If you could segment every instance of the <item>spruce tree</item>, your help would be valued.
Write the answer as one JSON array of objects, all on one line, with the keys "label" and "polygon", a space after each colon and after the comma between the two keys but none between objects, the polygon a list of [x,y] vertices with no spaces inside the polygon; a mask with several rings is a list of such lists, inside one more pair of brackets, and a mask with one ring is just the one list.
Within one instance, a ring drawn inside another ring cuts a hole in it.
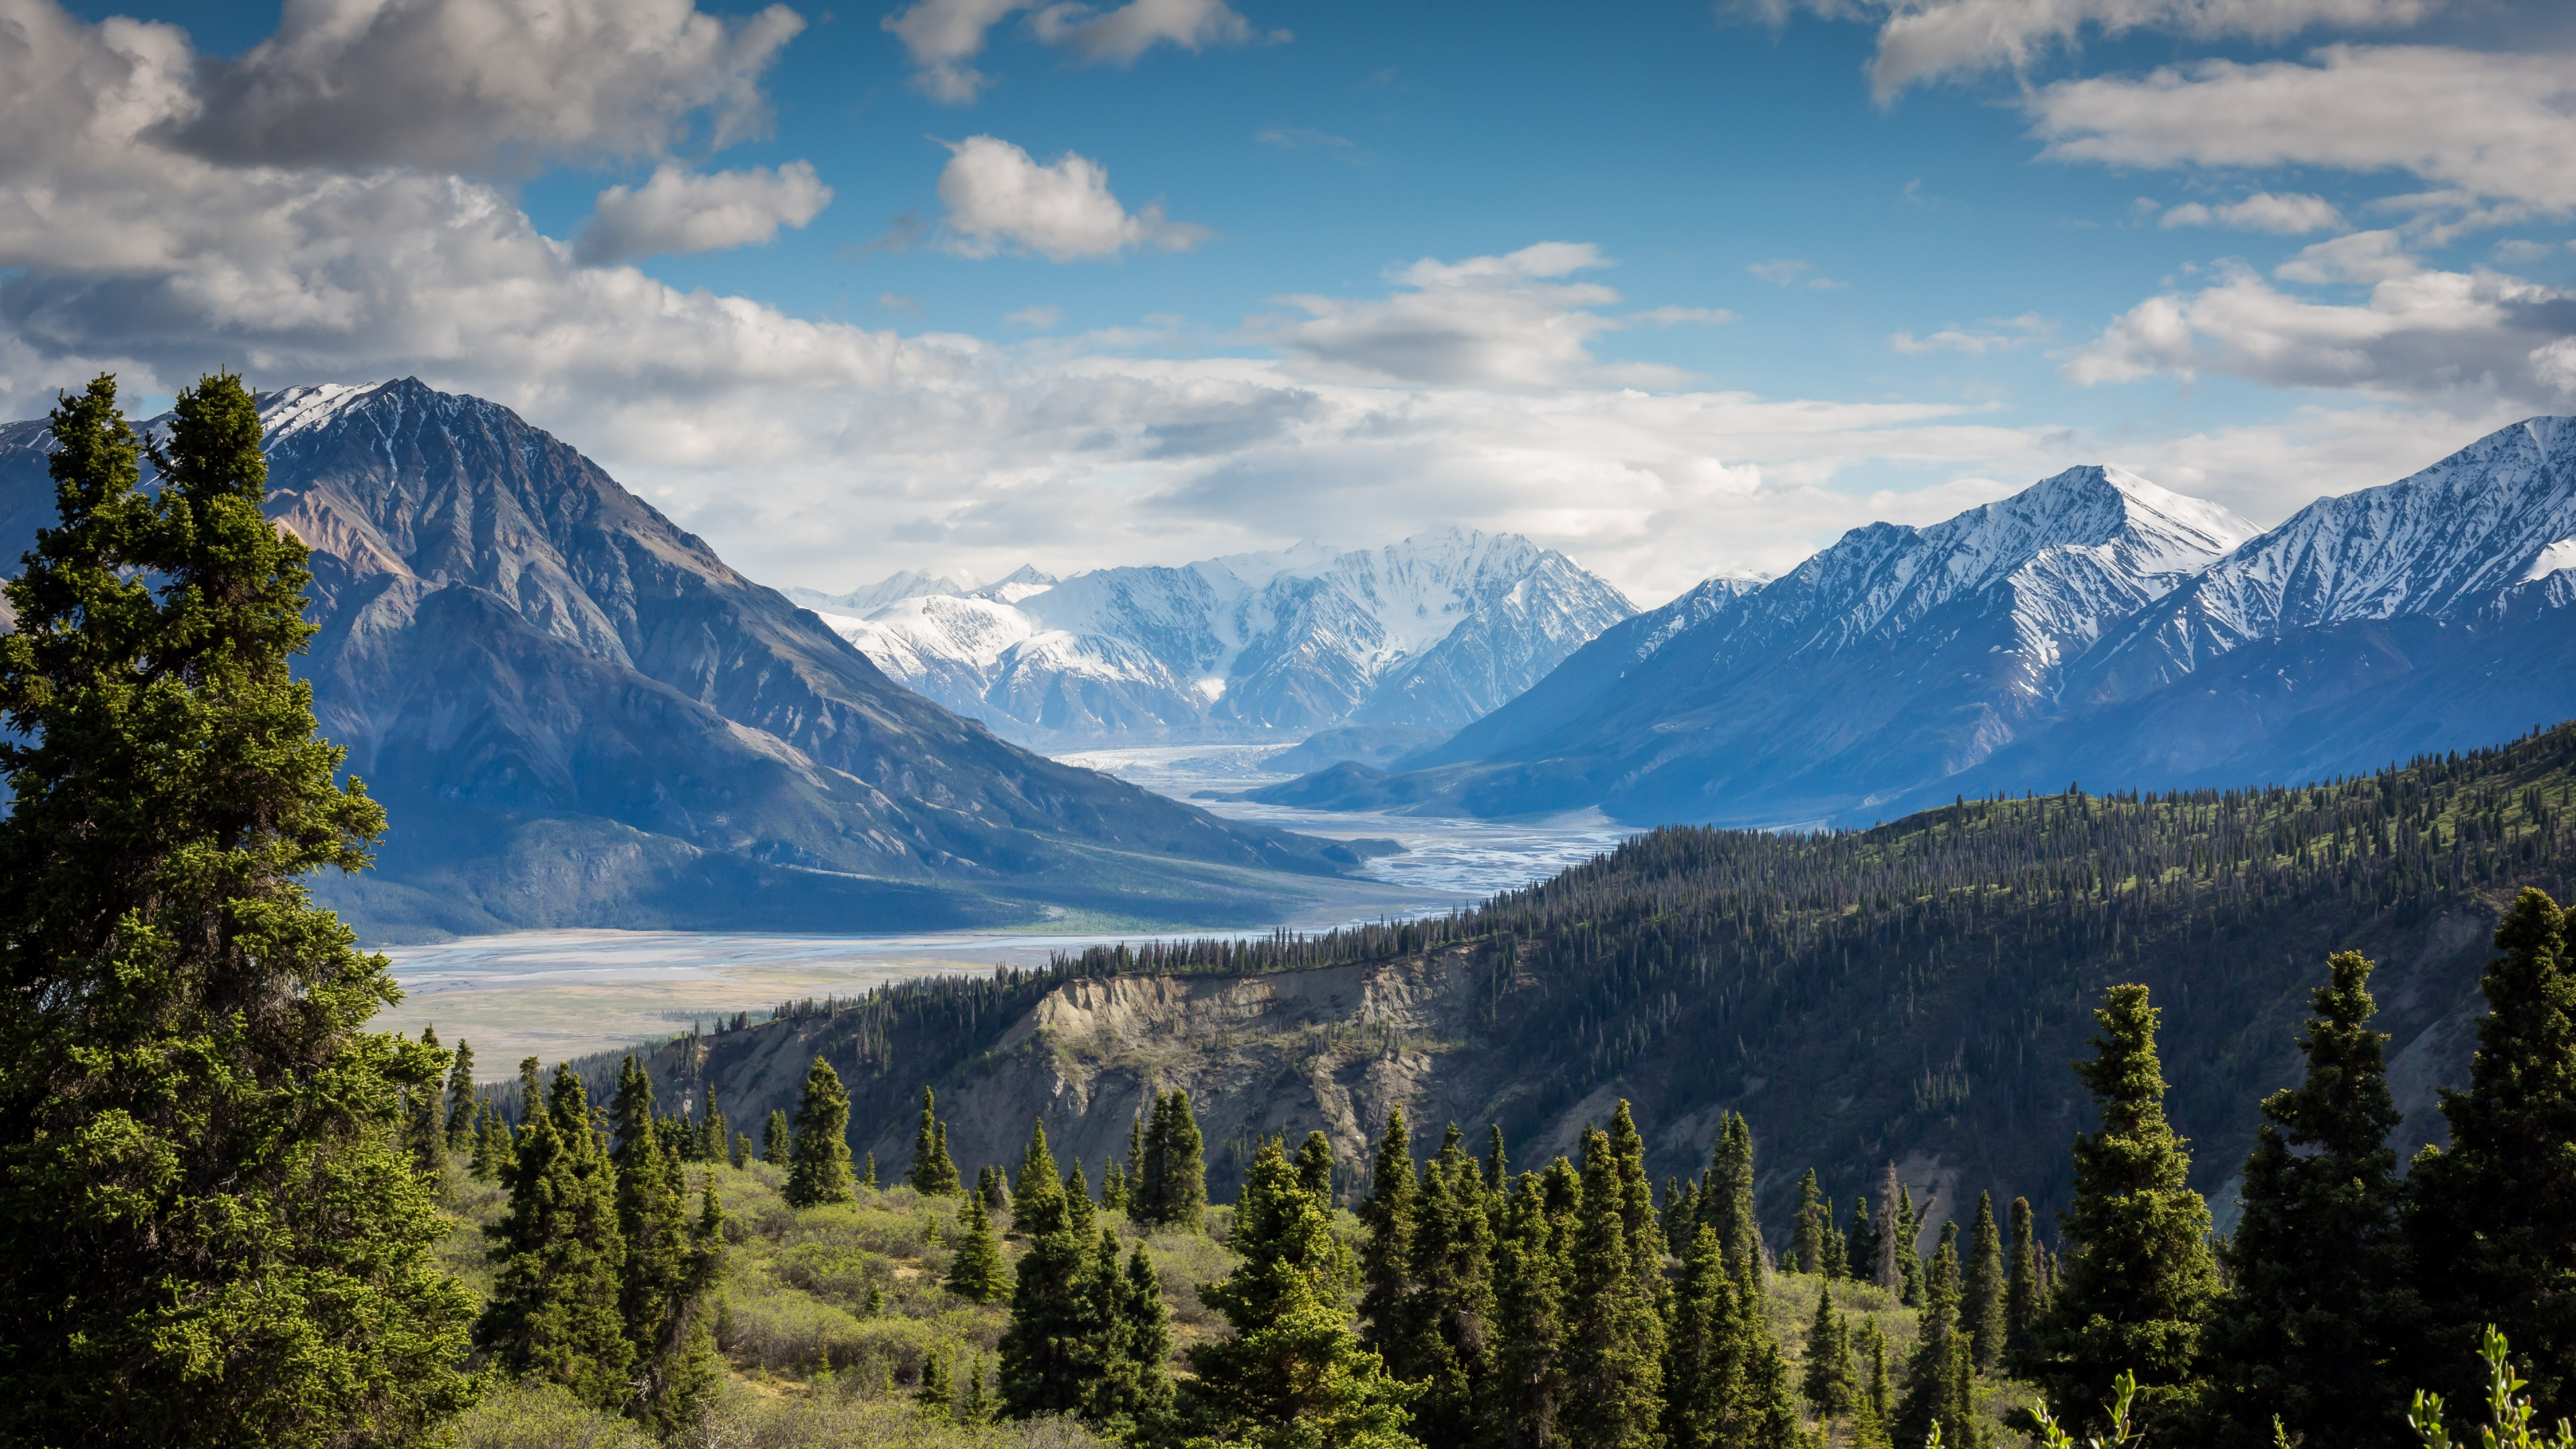
[{"label": "spruce tree", "polygon": [[1899,1187],[1894,1220],[1897,1224],[1896,1243],[1896,1262],[1901,1281],[1900,1302],[1919,1308],[1923,1306],[1928,1263],[1919,1249],[1921,1230],[1931,1208],[1930,1198],[1918,1208],[1911,1197],[1910,1188]]},{"label": "spruce tree", "polygon": [[518,1083],[520,1090],[520,1129],[525,1130],[537,1115],[545,1110],[545,1084],[539,1059],[533,1055],[522,1059],[518,1068]]},{"label": "spruce tree", "polygon": [[452,1153],[468,1153],[475,1144],[477,1110],[479,1103],[473,1077],[473,1053],[466,1039],[460,1038],[454,1051],[447,1080],[445,1118],[448,1150]]},{"label": "spruce tree", "polygon": [[938,1422],[955,1422],[956,1395],[948,1372],[944,1350],[934,1347],[925,1357],[919,1385],[915,1395],[915,1404],[924,1415]]},{"label": "spruce tree", "polygon": [[1083,1332],[1075,1348],[1083,1383],[1079,1415],[1087,1423],[1116,1441],[1149,1442],[1164,1438],[1173,1412],[1173,1390],[1164,1365],[1170,1344],[1168,1322],[1161,1301],[1159,1285],[1140,1248],[1122,1273],[1115,1229],[1101,1228],[1080,1289],[1084,1296]]},{"label": "spruce tree", "polygon": [[1868,1276],[1878,1287],[1892,1294],[1902,1295],[1906,1282],[1901,1261],[1915,1252],[1902,1204],[1903,1190],[1899,1184],[1894,1164],[1891,1160],[1886,1166],[1879,1195],[1878,1227],[1871,1235],[1872,1259]]},{"label": "spruce tree", "polygon": [[1581,1190],[1561,1157],[1544,1176],[1525,1173],[1509,1191],[1497,1245],[1493,1278],[1496,1304],[1495,1377],[1490,1397],[1489,1428],[1493,1441],[1513,1449],[1541,1449],[1561,1443],[1560,1422],[1566,1397],[1565,1313],[1571,1289],[1572,1208]]},{"label": "spruce tree", "polygon": [[1417,1449],[1406,1428],[1413,1389],[1387,1376],[1378,1354],[1360,1344],[1343,1301],[1348,1255],[1332,1235],[1326,1206],[1308,1193],[1276,1140],[1263,1143],[1236,1207],[1232,1244],[1243,1259],[1226,1280],[1200,1289],[1201,1300],[1225,1318],[1234,1336],[1202,1343],[1189,1352],[1194,1372],[1185,1413],[1197,1435],[1254,1449],[1292,1449],[1328,1445],[1341,1449]]},{"label": "spruce tree", "polygon": [[728,1157],[729,1165],[738,1170],[743,1169],[756,1155],[751,1140],[747,1134],[736,1132]]},{"label": "spruce tree", "polygon": [[[1616,1106],[1606,1135],[1620,1182],[1623,1228],[1636,1276],[1650,1298],[1660,1300],[1666,1244],[1654,1207],[1651,1184],[1645,1169],[1645,1143],[1633,1120],[1629,1103],[1622,1098]],[[1750,1206],[1749,1183],[1742,1223],[1751,1258],[1759,1269],[1762,1245]],[[1661,1355],[1660,1318],[1656,1319],[1655,1353]],[[1745,1137],[1744,1160],[1749,1169],[1751,1158],[1749,1133]]]},{"label": "spruce tree", "polygon": [[798,1208],[855,1200],[851,1159],[846,1139],[850,1102],[834,1070],[818,1054],[809,1070],[794,1120],[789,1171],[782,1195],[789,1205]]},{"label": "spruce tree", "polygon": [[1834,1310],[1830,1285],[1820,1287],[1804,1350],[1800,1390],[1819,1419],[1831,1421],[1849,1418],[1854,1386],[1848,1382],[1848,1327]]},{"label": "spruce tree", "polygon": [[1963,1329],[1961,1279],[1955,1222],[1947,1225],[1926,1274],[1916,1350],[1908,1365],[1904,1397],[1894,1417],[1894,1435],[1899,1444],[1923,1443],[1937,1429],[1944,1445],[1974,1449],[1978,1439],[1967,1379],[1972,1370],[1973,1341]]},{"label": "spruce tree", "polygon": [[1153,1108],[1143,1130],[1137,1180],[1139,1185],[1134,1191],[1136,1206],[1133,1213],[1139,1223],[1150,1227],[1161,1225],[1169,1190],[1166,1160],[1170,1117],[1169,1094],[1158,1091],[1154,1093]]},{"label": "spruce tree", "polygon": [[1827,1262],[1827,1237],[1831,1230],[1830,1209],[1822,1195],[1814,1168],[1808,1168],[1798,1182],[1799,1203],[1795,1219],[1791,1250],[1796,1272],[1824,1276]]},{"label": "spruce tree", "polygon": [[1404,1316],[1412,1294],[1412,1259],[1418,1182],[1409,1144],[1409,1130],[1400,1104],[1390,1108],[1372,1168],[1369,1192],[1357,1211],[1366,1235],[1360,1254],[1363,1294],[1359,1311],[1366,1323],[1364,1339],[1384,1356],[1390,1371],[1407,1380],[1420,1376],[1405,1356],[1411,1341],[1411,1326]]},{"label": "spruce tree", "polygon": [[1823,1201],[1822,1221],[1824,1236],[1824,1265],[1820,1271],[1828,1278],[1843,1278],[1848,1276],[1848,1244],[1835,1216],[1832,1198],[1828,1196]]},{"label": "spruce tree", "polygon": [[[872,1149],[865,1154],[858,1173],[857,1186],[872,1192],[879,1191],[879,1179]],[[941,1143],[944,1152],[944,1133],[943,1132]]]},{"label": "spruce tree", "polygon": [[430,1053],[439,1075],[407,1087],[404,1092],[404,1141],[423,1182],[434,1194],[444,1191],[446,1170],[446,1132],[441,1081],[447,1065],[447,1054],[440,1048],[433,1030],[425,1026],[419,1044]]},{"label": "spruce tree", "polygon": [[1856,1282],[1877,1282],[1876,1268],[1878,1255],[1877,1234],[1872,1225],[1866,1194],[1856,1194],[1853,1206],[1852,1225],[1846,1237],[1846,1276]]},{"label": "spruce tree", "polygon": [[1672,1322],[1664,1360],[1662,1434],[1670,1449],[1801,1449],[1808,1442],[1799,1427],[1789,1369],[1767,1327],[1762,1293],[1749,1257],[1727,1264],[1715,1228],[1703,1225],[1695,1234],[1673,1293]]},{"label": "spruce tree", "polygon": [[2402,1119],[2387,1086],[2383,1034],[2370,1029],[2377,1009],[2367,988],[2373,964],[2355,952],[2330,957],[2328,983],[2316,990],[2301,1047],[2307,1063],[2302,1083],[2267,1097],[2241,1189],[2243,1216],[2226,1252],[2233,1290],[2221,1300],[2206,1342],[2217,1439],[2251,1447],[2270,1443],[2274,1419],[2311,1445],[2397,1443],[2414,1366],[2400,1357],[2418,1328],[2401,1225],[2396,1155],[2386,1140]]},{"label": "spruce tree", "polygon": [[706,1176],[697,1223],[693,1227],[685,1199],[685,1178],[655,1118],[650,1079],[630,1054],[622,1065],[619,1088],[611,1103],[618,1226],[625,1250],[620,1289],[620,1310],[633,1353],[633,1396],[624,1406],[631,1415],[666,1435],[700,1420],[716,1375],[701,1299],[712,1289],[722,1216],[713,1174]]},{"label": "spruce tree", "polygon": [[2039,1249],[2035,1238],[2033,1210],[2026,1198],[2016,1197],[2009,1208],[2012,1242],[2006,1297],[2006,1344],[2008,1352],[2018,1354],[2030,1351],[2033,1330],[2043,1308]]},{"label": "spruce tree", "polygon": [[1149,1154],[1157,1155],[1162,1166],[1153,1223],[1190,1232],[1201,1232],[1207,1199],[1202,1137],[1185,1090],[1176,1089],[1169,1094],[1158,1154],[1149,1144]]},{"label": "spruce tree", "polygon": [[1697,1216],[1717,1230],[1722,1253],[1729,1265],[1746,1259],[1761,1266],[1763,1246],[1755,1204],[1755,1167],[1753,1138],[1741,1114],[1728,1113],[1715,1147]]},{"label": "spruce tree", "polygon": [[2425,1353],[2426,1377],[2458,1399],[2475,1387],[2455,1365],[2473,1365],[2483,1325],[2500,1328],[2522,1361],[2543,1420],[2576,1414],[2576,1226],[2576,957],[2566,916],[2546,893],[2525,889],[2501,919],[2481,984],[2489,1013],[2480,1021],[2466,1091],[2444,1090],[2440,1101],[2451,1135],[2448,1148],[2420,1153],[2410,1173],[2410,1238],[2432,1317]]},{"label": "spruce tree", "polygon": [[1439,1154],[1422,1167],[1410,1264],[1411,1295],[1402,1315],[1406,1330],[1402,1353],[1389,1356],[1390,1373],[1425,1385],[1414,1411],[1414,1434],[1429,1449],[1465,1449],[1482,1443],[1492,1417],[1494,1291],[1492,1222],[1479,1164],[1463,1150],[1461,1133],[1452,1127]]},{"label": "spruce tree", "polygon": [[905,1179],[916,1191],[928,1196],[956,1195],[960,1189],[959,1173],[946,1149],[944,1125],[935,1117],[935,1099],[932,1091],[925,1087],[911,1165]]},{"label": "spruce tree", "polygon": [[1105,1210],[1125,1210],[1130,1202],[1126,1177],[1120,1163],[1114,1158],[1104,1166],[1100,1205]]},{"label": "spruce tree", "polygon": [[1504,1133],[1498,1123],[1489,1124],[1488,1150],[1482,1164],[1485,1185],[1489,1193],[1498,1201],[1508,1192],[1510,1186]]},{"label": "spruce tree", "polygon": [[999,1344],[1000,1397],[1006,1413],[1015,1417],[1083,1411],[1091,1365],[1085,1343],[1106,1328],[1096,1320],[1086,1277],[1093,1248],[1088,1222],[1079,1220],[1063,1189],[1041,1123],[1037,1123],[1023,1158],[1015,1201],[1015,1229],[1030,1236],[1030,1247],[1018,1262],[1011,1296],[1011,1317]]},{"label": "spruce tree", "polygon": [[2100,1112],[2100,1131],[2078,1135],[2074,1147],[2074,1200],[2060,1221],[2069,1245],[2061,1281],[2037,1329],[2026,1373],[2053,1408],[2072,1417],[2099,1403],[2107,1385],[2126,1370],[2141,1382],[2138,1410],[2149,1428],[2170,1431],[2192,1411],[2199,1340],[2218,1288],[2206,1202],[2186,1185],[2189,1162],[2185,1144],[2164,1118],[2164,1080],[2154,1044],[2158,1014],[2142,985],[2117,985],[2107,989],[2096,1019],[2095,1058],[2074,1065]]},{"label": "spruce tree", "polygon": [[716,1291],[724,1270],[724,1213],[716,1174],[709,1172],[702,1179],[699,1213],[689,1232],[685,1275],[668,1300],[668,1310],[652,1343],[640,1345],[636,1389],[641,1406],[637,1416],[665,1442],[678,1442],[686,1432],[703,1423],[725,1371],[715,1343]]},{"label": "spruce tree", "polygon": [[1999,1366],[2007,1333],[2007,1278],[2000,1235],[1992,1207],[1991,1192],[1981,1193],[1970,1237],[1971,1251],[1963,1285],[1962,1312],[1975,1368],[1982,1373],[1990,1373]]},{"label": "spruce tree", "polygon": [[634,1351],[621,1305],[626,1246],[619,1230],[616,1173],[591,1124],[589,1105],[579,1079],[567,1066],[558,1066],[548,1098],[522,1123],[507,1215],[485,1230],[495,1271],[495,1288],[476,1331],[477,1345],[511,1376],[552,1380],[592,1407],[614,1411],[626,1406]]},{"label": "spruce tree", "polygon": [[469,1175],[476,1181],[493,1182],[504,1180],[515,1155],[509,1130],[502,1124],[499,1112],[487,1101],[479,1103],[476,1117],[473,1152],[469,1162]]},{"label": "spruce tree", "polygon": [[0,641],[0,757],[10,805],[0,821],[0,1337],[0,1391],[12,1436],[31,1443],[407,1443],[471,1394],[459,1371],[473,1302],[431,1256],[447,1228],[398,1145],[402,1092],[437,1092],[437,1055],[366,1027],[376,1009],[400,998],[383,957],[359,954],[352,932],[312,904],[303,882],[318,870],[365,870],[385,817],[357,780],[334,781],[344,753],[317,737],[309,689],[288,667],[315,631],[302,617],[307,547],[264,516],[266,477],[256,405],[237,378],[211,376],[179,394],[149,496],[138,487],[140,448],[106,375],[55,407],[49,422],[58,524],[40,532],[5,594],[15,625]]},{"label": "spruce tree", "polygon": [[[1333,1201],[1332,1185],[1334,1162],[1330,1141],[1321,1130],[1310,1130],[1298,1154],[1295,1162],[1302,1184],[1311,1196],[1330,1207]],[[1450,1131],[1454,1139],[1456,1132],[1454,1124]]]},{"label": "spruce tree", "polygon": [[1012,1200],[1005,1171],[998,1167],[990,1168],[990,1180],[984,1194],[988,1212],[1007,1212],[1011,1210]]},{"label": "spruce tree", "polygon": [[1567,1385],[1562,1413],[1566,1436],[1573,1442],[1602,1449],[1650,1449],[1661,1436],[1662,1325],[1649,1286],[1640,1279],[1627,1228],[1625,1187],[1610,1136],[1593,1128],[1583,1138],[1582,1196],[1574,1229],[1566,1335]]},{"label": "spruce tree", "polygon": [[792,1133],[787,1115],[782,1109],[772,1109],[765,1120],[760,1157],[763,1162],[775,1166],[787,1165],[792,1148]]}]

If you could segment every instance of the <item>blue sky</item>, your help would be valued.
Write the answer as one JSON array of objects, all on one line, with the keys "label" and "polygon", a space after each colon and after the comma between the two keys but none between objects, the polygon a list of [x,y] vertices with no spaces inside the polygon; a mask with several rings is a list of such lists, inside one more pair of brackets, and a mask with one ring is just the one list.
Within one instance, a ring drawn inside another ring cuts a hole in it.
[{"label": "blue sky", "polygon": [[1712,571],[1776,571],[1859,522],[1928,522],[2076,462],[2111,461],[2269,524],[2314,496],[2387,481],[2508,420],[2576,406],[2576,6],[2433,0],[1776,0],[1763,4],[1329,4],[1156,0],[1091,8],[964,0],[844,9],[698,10],[676,0],[322,0],[302,5],[100,6],[0,0],[32,42],[0,62],[0,319],[0,391],[17,417],[103,366],[150,399],[219,364],[269,386],[410,374],[505,401],[595,456],[760,579],[842,589],[908,566],[978,573],[1181,560],[1312,536],[1356,546],[1450,523],[1530,533],[1653,603]]}]

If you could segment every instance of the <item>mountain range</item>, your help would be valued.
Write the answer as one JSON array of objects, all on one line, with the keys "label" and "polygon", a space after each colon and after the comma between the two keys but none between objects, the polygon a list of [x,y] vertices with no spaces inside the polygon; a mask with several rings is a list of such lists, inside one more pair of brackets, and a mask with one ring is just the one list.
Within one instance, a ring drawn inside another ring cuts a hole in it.
[{"label": "mountain range", "polygon": [[[1275,921],[1279,874],[1336,875],[1362,859],[1356,848],[1234,822],[1013,746],[891,680],[813,614],[743,576],[573,448],[494,403],[405,380],[368,386],[297,386],[260,397],[273,517],[313,548],[309,616],[320,628],[298,672],[313,683],[316,715],[393,822],[372,875],[317,880],[316,891],[375,941],[553,926],[869,931],[1012,922],[1083,908],[1147,920]],[[0,557],[14,561],[55,514],[45,423],[0,427]]]},{"label": "mountain range", "polygon": [[1175,567],[1106,567],[1059,580],[1029,568],[981,589],[915,572],[843,596],[788,590],[893,678],[1010,738],[1054,749],[1165,742],[1295,741],[1323,730],[1358,729],[1363,740],[1442,737],[1524,692],[1590,638],[1636,612],[1616,588],[1525,538],[1449,528],[1371,550],[1303,543],[1286,551],[1228,556]]},{"label": "mountain range", "polygon": [[1964,795],[2061,789],[2068,783],[2161,789],[2314,779],[2372,769],[2423,752],[2492,744],[2576,713],[2576,638],[2561,611],[2576,594],[2576,419],[2536,418],[2495,433],[2405,480],[2318,501],[2270,531],[2111,467],[2080,467],[1927,529],[1874,523],[1765,584],[1722,578],[1607,630],[1526,693],[1443,741],[1377,767],[1348,761],[1254,795],[1310,807],[1507,816],[1596,807],[1623,821],[1776,825],[1863,824]]}]

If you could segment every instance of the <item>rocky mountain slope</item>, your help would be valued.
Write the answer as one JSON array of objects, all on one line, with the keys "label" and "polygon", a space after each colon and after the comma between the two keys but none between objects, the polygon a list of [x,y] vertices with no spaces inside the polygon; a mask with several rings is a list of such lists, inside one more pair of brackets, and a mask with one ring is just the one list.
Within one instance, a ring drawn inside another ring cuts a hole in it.
[{"label": "rocky mountain slope", "polygon": [[2576,591],[2576,420],[2541,418],[2496,433],[2406,480],[2320,501],[2261,536],[2225,511],[2109,469],[2077,469],[1927,530],[1881,525],[1855,531],[1790,574],[1751,590],[1724,579],[1601,636],[1525,695],[1441,744],[1373,769],[1348,764],[1260,795],[1319,808],[1383,808],[1504,815],[1596,806],[1633,823],[1688,820],[1777,825],[1871,822],[1964,794],[2061,788],[2070,778],[2105,787],[2161,789],[2347,774],[2427,751],[2488,744],[2576,714],[2576,641],[2561,612]]},{"label": "rocky mountain slope", "polygon": [[[738,573],[579,453],[496,404],[404,382],[295,388],[262,397],[274,516],[313,547],[312,616],[322,627],[305,662],[322,728],[387,807],[393,825],[376,875],[318,887],[378,939],[556,925],[877,930],[1032,918],[1054,904],[1160,919],[1240,920],[1268,913],[1261,872],[1333,873],[1351,862],[1348,848],[1236,824],[1017,748],[894,683],[811,614]],[[0,557],[14,561],[53,512],[41,422],[0,430]]]},{"label": "rocky mountain slope", "polygon": [[2143,981],[2162,1010],[2170,1108],[2223,1219],[2264,1095],[2297,1076],[2296,1031],[2332,951],[2371,954],[2406,1151],[2443,1133],[2435,1089],[2464,1081],[2493,921],[2522,886],[2576,893],[2576,725],[2510,745],[2308,789],[1966,800],[1870,830],[1809,835],[1672,828],[1468,914],[1295,940],[1104,951],[1017,978],[909,985],[855,1001],[792,1003],[766,1024],[672,1044],[659,1068],[712,1084],[738,1121],[788,1103],[817,1053],[838,1068],[854,1094],[854,1143],[890,1171],[906,1160],[920,1088],[936,1088],[960,1165],[1007,1161],[1037,1118],[1061,1151],[1099,1168],[1155,1091],[1186,1087],[1201,1118],[1217,1195],[1227,1195],[1258,1135],[1324,1129],[1355,1171],[1388,1107],[1401,1104],[1428,1143],[1446,1123],[1503,1125],[1518,1164],[1544,1162],[1625,1097],[1636,1104],[1657,1178],[1696,1171],[1726,1110],[1752,1122],[1775,1234],[1798,1173],[1812,1164],[1844,1204],[1891,1160],[1946,1213],[1988,1189],[2052,1210],[2065,1202],[2070,1137],[2090,1125],[2083,1092],[2064,1064],[2083,1054],[2102,987]]},{"label": "rocky mountain slope", "polygon": [[1105,568],[1057,581],[1028,569],[997,586],[975,590],[905,574],[847,596],[794,593],[896,679],[1012,738],[1062,749],[1129,743],[1293,739],[1338,726],[1364,725],[1447,733],[1524,691],[1588,639],[1635,612],[1617,591],[1557,553],[1519,538],[1450,529],[1374,550],[1342,550],[1310,543],[1279,553],[1230,556],[1182,566]]}]

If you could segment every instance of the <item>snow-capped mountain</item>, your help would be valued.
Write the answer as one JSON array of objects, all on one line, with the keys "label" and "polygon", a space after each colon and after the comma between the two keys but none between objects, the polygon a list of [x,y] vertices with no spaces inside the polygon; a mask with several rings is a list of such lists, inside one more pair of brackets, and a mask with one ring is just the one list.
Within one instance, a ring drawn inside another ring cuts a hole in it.
[{"label": "snow-capped mountain", "polygon": [[894,678],[1013,737],[1057,747],[1118,742],[1286,739],[1348,723],[1455,729],[1526,689],[1587,640],[1635,612],[1614,587],[1521,537],[1448,529],[1377,549],[1345,550],[1309,542],[1284,551],[1230,556],[1174,567],[1110,567],[1055,581],[1026,570],[992,589],[920,593],[900,577],[843,599],[903,590],[905,595],[860,613],[811,602],[817,613]]},{"label": "snow-capped mountain", "polygon": [[[309,616],[321,627],[297,673],[312,682],[316,715],[392,819],[377,871],[314,886],[378,936],[554,927],[883,930],[1035,919],[1048,901],[1154,916],[1246,917],[1242,866],[1331,873],[1355,860],[1351,848],[1227,822],[1099,774],[1030,754],[895,684],[808,612],[744,577],[581,454],[498,404],[405,381],[291,388],[261,397],[273,517],[312,547]],[[14,560],[55,513],[44,423],[0,425],[0,558]]]},{"label": "snow-capped mountain", "polygon": [[1883,523],[1857,529],[1787,574],[1763,584],[1720,578],[1600,638],[1520,699],[1444,745],[1401,762],[1425,778],[1358,792],[1403,791],[1412,803],[1498,814],[1601,805],[1628,819],[1713,819],[1784,824],[1839,817],[1978,764],[2052,712],[2067,664],[2118,623],[2175,589],[2257,530],[2218,505],[2176,494],[2115,468],[2080,467],[1926,529]]},{"label": "snow-capped mountain", "polygon": [[1880,525],[1854,532],[1784,577],[1748,592],[1724,580],[1606,633],[1520,699],[1386,775],[1349,768],[1279,788],[1302,803],[1506,813],[1600,805],[1626,821],[1863,822],[1986,790],[2228,786],[2305,780],[2377,767],[2417,753],[2487,745],[2576,714],[2576,632],[2564,611],[2576,598],[2576,419],[2540,417],[2501,431],[2402,481],[2321,500],[2260,535],[2224,510],[2108,468],[2080,468],[1926,530]]}]

